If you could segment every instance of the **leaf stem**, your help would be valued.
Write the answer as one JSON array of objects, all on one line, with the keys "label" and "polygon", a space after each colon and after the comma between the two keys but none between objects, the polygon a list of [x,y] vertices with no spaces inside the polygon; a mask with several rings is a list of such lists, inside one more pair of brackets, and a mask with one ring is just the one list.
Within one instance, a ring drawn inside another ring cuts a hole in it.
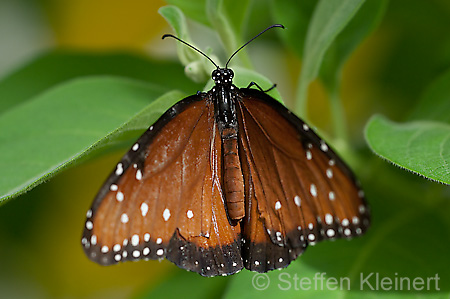
[{"label": "leaf stem", "polygon": [[330,107],[332,125],[334,132],[334,138],[349,144],[348,133],[348,129],[345,114],[345,112],[340,95],[340,79],[336,78],[335,82],[329,91],[328,90]]}]

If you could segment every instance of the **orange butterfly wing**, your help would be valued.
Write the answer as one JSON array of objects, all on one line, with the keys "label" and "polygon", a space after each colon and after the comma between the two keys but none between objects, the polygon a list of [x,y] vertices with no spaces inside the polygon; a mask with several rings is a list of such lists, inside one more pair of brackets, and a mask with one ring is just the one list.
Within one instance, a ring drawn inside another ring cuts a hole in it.
[{"label": "orange butterfly wing", "polygon": [[245,243],[243,256],[246,268],[260,272],[285,267],[293,260],[302,253],[308,244],[312,245],[321,240],[355,236],[364,233],[370,224],[370,217],[367,205],[352,173],[334,152],[307,125],[274,99],[257,90],[249,89],[241,89],[244,95],[238,105],[241,158],[246,173],[247,212],[243,226],[243,235]]},{"label": "orange butterfly wing", "polygon": [[149,259],[161,259],[165,257],[180,267],[206,276],[225,275],[234,273],[243,268],[240,252],[240,227],[230,225],[227,219],[221,185],[221,138],[215,123],[213,104],[199,96],[193,96],[185,99],[174,106],[159,119],[137,142],[118,164],[99,192],[91,208],[88,212],[82,243],[87,256],[93,261],[106,265],[128,260]]}]

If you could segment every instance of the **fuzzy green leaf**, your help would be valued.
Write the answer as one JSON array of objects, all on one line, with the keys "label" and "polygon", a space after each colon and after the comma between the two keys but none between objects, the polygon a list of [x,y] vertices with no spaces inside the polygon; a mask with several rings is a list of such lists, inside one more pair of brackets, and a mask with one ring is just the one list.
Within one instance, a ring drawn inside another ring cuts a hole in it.
[{"label": "fuzzy green leaf", "polygon": [[446,184],[450,184],[450,125],[442,123],[429,121],[418,121],[405,123],[401,124],[390,121],[383,117],[378,115],[371,118],[366,127],[365,134],[366,139],[370,147],[376,154],[398,166],[430,179]]},{"label": "fuzzy green leaf", "polygon": [[0,116],[0,178],[0,202],[18,195],[47,180],[63,169],[106,145],[111,146],[122,146],[125,140],[135,139],[167,109],[181,98],[180,92],[163,95],[164,89],[130,80],[110,77],[93,77],[71,81],[48,91],[17,107]]}]

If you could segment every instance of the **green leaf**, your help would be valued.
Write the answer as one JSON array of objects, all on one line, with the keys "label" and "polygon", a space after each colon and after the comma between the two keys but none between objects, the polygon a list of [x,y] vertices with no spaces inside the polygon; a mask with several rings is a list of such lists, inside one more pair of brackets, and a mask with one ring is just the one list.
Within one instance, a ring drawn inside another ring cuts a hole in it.
[{"label": "green leaf", "polygon": [[283,24],[286,28],[286,30],[277,30],[281,38],[299,58],[302,58],[305,45],[305,40],[310,20],[317,3],[317,0],[294,1],[290,0],[271,0],[271,11],[274,19],[278,23]]},{"label": "green leaf", "polygon": [[450,184],[450,125],[437,122],[427,121],[417,121],[400,124],[392,122],[381,116],[378,115],[371,118],[368,123],[365,130],[365,137],[371,149],[379,156],[389,161],[398,166],[430,179],[446,184]]},{"label": "green leaf", "polygon": [[336,38],[326,53],[323,60],[320,71],[320,77],[328,92],[328,96],[330,104],[330,108],[332,119],[332,123],[335,133],[335,137],[344,141],[348,141],[346,121],[346,117],[340,96],[341,76],[343,67],[350,55],[363,40],[367,36],[376,28],[381,20],[387,5],[387,1],[383,0],[366,0],[354,17]]},{"label": "green leaf", "polygon": [[194,20],[207,26],[211,26],[205,11],[206,1],[207,0],[192,0],[188,1],[182,0],[166,0],[167,3],[176,6],[183,11],[184,14],[190,19]]},{"label": "green leaf", "polygon": [[318,4],[315,10],[309,26],[306,38],[303,63],[298,87],[296,111],[298,115],[306,116],[306,108],[307,90],[309,85],[317,76],[324,54],[338,34],[342,31],[364,2],[364,0],[356,0],[326,1],[322,0]]},{"label": "green leaf", "polygon": [[321,77],[330,90],[340,83],[335,81],[341,76],[339,75],[344,64],[350,55],[361,43],[379,24],[385,12],[388,2],[385,0],[366,0],[354,17],[336,38],[326,53],[321,70]]},{"label": "green leaf", "polygon": [[144,56],[122,53],[91,53],[71,51],[52,51],[40,56],[0,81],[0,114],[57,84],[76,77],[96,75],[104,75],[121,76],[146,81],[171,89],[178,89],[192,94],[201,87],[195,84],[183,75],[182,67],[179,63],[162,61],[153,61]]},{"label": "green leaf", "polygon": [[[195,47],[195,44],[191,40],[187,26],[186,19],[182,11],[178,7],[174,6],[164,6],[157,11],[165,18],[167,22],[171,25],[175,32],[177,37],[181,39]],[[186,65],[190,63],[199,59],[199,53],[182,43],[176,42],[178,56],[182,64]]]},{"label": "green leaf", "polygon": [[71,81],[48,91],[9,111],[0,116],[0,177],[0,202],[17,196],[50,178],[63,169],[105,146],[123,146],[124,140],[134,139],[172,105],[183,97],[177,92],[169,93],[162,97],[164,89],[130,80],[110,77],[94,77]]},{"label": "green leaf", "polygon": [[[243,43],[241,34],[242,29],[249,7],[249,0],[244,0],[238,1],[234,0],[230,1],[218,0],[207,0],[206,5],[206,11],[209,19],[214,28],[217,32],[225,48],[228,55],[230,55],[238,49]],[[236,58],[239,61],[241,61],[241,65],[250,69],[251,65],[249,58],[243,49]],[[235,9],[239,6],[239,10]]]},{"label": "green leaf", "polygon": [[409,119],[414,120],[425,119],[430,120],[441,121],[450,124],[450,70],[449,70],[441,76],[430,85],[427,89],[424,94],[416,105],[409,118]]},{"label": "green leaf", "polygon": [[[178,56],[181,62],[185,67],[185,75],[195,82],[199,83],[204,82],[210,77],[211,72],[214,68],[209,60],[198,52],[182,42],[176,41],[176,44]],[[190,37],[185,17],[182,11],[177,6],[166,6],[160,8],[159,12],[173,28],[176,32],[176,36],[191,46],[200,50],[200,48],[193,43]],[[214,56],[210,58],[214,60]]]}]

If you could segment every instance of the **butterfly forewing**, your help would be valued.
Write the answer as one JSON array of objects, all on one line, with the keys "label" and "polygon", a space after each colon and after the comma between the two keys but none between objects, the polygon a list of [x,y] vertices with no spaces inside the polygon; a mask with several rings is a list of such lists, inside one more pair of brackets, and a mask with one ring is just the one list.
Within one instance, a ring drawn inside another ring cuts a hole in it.
[{"label": "butterfly forewing", "polygon": [[213,105],[200,96],[192,96],[176,104],[145,132],[128,153],[124,156],[99,192],[88,214],[82,241],[86,253],[92,260],[105,265],[127,260],[167,258],[182,268],[207,276],[232,274],[242,268],[239,243],[240,235],[239,227],[230,226],[223,203],[223,195],[221,191],[221,139],[215,123]]},{"label": "butterfly forewing", "polygon": [[[250,243],[260,243],[265,241],[261,234],[261,222],[272,243],[279,245],[286,252],[279,252],[280,258],[284,261],[288,252],[292,255],[291,260],[302,252],[298,249],[326,238],[350,237],[364,233],[369,225],[369,215],[362,191],[358,188],[352,173],[330,148],[304,123],[274,99],[257,90],[240,89],[244,96],[239,103],[238,113],[242,162],[247,165],[249,186],[251,210],[256,205],[258,210],[247,216],[243,233]],[[290,261],[280,266],[287,266]]]}]

